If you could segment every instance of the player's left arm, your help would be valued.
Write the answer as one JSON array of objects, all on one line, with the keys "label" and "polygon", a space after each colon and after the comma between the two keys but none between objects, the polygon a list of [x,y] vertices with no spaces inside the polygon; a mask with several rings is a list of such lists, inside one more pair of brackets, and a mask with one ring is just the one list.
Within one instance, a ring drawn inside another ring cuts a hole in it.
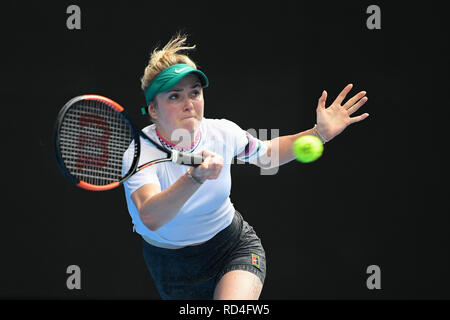
[{"label": "player's left arm", "polygon": [[313,129],[309,129],[299,133],[291,135],[287,135],[278,137],[271,140],[267,140],[263,141],[267,148],[266,153],[260,156],[257,161],[254,162],[254,164],[261,168],[268,169],[283,165],[295,159],[292,149],[294,141],[298,138],[304,135],[314,135],[315,133]]},{"label": "player's left arm", "polygon": [[338,135],[348,126],[353,123],[361,121],[367,118],[370,114],[366,113],[355,117],[349,117],[355,112],[364,104],[367,102],[366,92],[362,91],[351,98],[344,104],[342,103],[348,93],[352,89],[353,85],[349,83],[341,92],[331,105],[327,108],[325,107],[326,103],[327,93],[325,89],[319,99],[316,111],[317,121],[317,125],[313,128],[296,134],[283,136],[262,142],[268,147],[266,153],[260,156],[257,161],[252,162],[257,166],[268,169],[285,164],[295,159],[292,149],[293,144],[296,139],[304,135],[314,135],[320,138],[323,143],[328,142]]}]

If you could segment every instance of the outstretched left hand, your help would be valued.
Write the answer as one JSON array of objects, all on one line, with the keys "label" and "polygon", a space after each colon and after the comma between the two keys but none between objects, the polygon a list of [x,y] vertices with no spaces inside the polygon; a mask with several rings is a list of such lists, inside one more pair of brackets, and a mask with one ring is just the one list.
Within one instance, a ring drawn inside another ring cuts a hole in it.
[{"label": "outstretched left hand", "polygon": [[359,116],[353,117],[349,117],[355,112],[368,100],[365,91],[361,91],[346,102],[345,104],[341,105],[347,94],[352,89],[353,85],[349,83],[342,91],[334,101],[328,108],[325,107],[327,95],[327,92],[324,90],[321,97],[319,99],[316,111],[317,117],[317,129],[322,137],[329,141],[339,134],[348,126],[353,123],[361,121],[368,117],[369,113],[365,113]]}]

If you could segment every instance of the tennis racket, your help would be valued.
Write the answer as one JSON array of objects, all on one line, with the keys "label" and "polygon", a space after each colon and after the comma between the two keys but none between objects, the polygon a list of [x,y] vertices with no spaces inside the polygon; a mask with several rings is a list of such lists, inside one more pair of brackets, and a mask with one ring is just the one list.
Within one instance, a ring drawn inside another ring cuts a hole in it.
[{"label": "tennis racket", "polygon": [[[126,114],[123,107],[109,98],[97,95],[82,95],[69,100],[60,111],[56,122],[54,136],[54,147],[58,166],[70,182],[84,189],[94,191],[103,191],[116,188],[135,173],[152,165],[168,161],[184,165],[197,166],[201,164],[204,156],[167,149],[161,146],[136,127]],[[156,148],[164,153],[165,157],[148,162],[138,166],[141,148],[140,136],[148,141]],[[134,156],[131,167],[126,174],[122,176],[122,161],[124,153],[133,143],[134,147]]]}]

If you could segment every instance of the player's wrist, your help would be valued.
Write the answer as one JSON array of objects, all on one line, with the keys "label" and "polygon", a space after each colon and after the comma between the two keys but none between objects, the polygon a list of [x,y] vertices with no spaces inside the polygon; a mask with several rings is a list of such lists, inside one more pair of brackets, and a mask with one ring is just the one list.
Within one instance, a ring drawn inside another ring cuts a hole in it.
[{"label": "player's wrist", "polygon": [[319,131],[317,127],[317,124],[315,124],[311,131],[313,135],[317,136],[322,142],[324,144],[330,140],[328,140],[319,132]]},{"label": "player's wrist", "polygon": [[191,167],[191,168],[187,170],[186,175],[188,178],[196,183],[202,185],[204,181],[203,182],[200,178],[196,177],[193,173],[194,169],[194,167]]}]

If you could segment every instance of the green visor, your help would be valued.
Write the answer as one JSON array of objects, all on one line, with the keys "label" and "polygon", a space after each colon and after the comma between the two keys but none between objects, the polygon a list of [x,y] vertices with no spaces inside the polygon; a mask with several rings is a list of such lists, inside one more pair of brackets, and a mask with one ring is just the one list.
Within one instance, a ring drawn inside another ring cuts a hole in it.
[{"label": "green visor", "polygon": [[205,74],[191,66],[186,64],[177,64],[169,67],[160,72],[146,89],[145,94],[146,101],[147,107],[157,94],[167,91],[177,84],[182,78],[189,74],[198,74],[202,85],[202,89],[208,87],[209,81]]}]

